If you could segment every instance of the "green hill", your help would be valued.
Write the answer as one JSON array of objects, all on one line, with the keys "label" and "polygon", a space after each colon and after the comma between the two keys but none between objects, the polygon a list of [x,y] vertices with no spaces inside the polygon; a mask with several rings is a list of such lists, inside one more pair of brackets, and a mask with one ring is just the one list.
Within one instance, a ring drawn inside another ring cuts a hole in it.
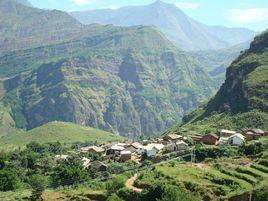
[{"label": "green hill", "polygon": [[1,137],[0,145],[1,149],[9,149],[17,147],[22,147],[30,142],[34,141],[42,144],[51,142],[55,142],[59,141],[59,142],[68,144],[76,142],[93,142],[106,143],[112,141],[122,141],[124,138],[118,135],[112,134],[105,131],[100,130],[88,127],[81,126],[76,124],[64,122],[50,122],[40,127],[27,131],[14,131],[5,137]]},{"label": "green hill", "polygon": [[262,34],[256,37],[251,44],[249,49],[239,56],[231,65],[227,70],[226,78],[225,82],[215,96],[205,105],[201,107],[184,117],[182,124],[175,127],[171,130],[193,130],[200,131],[220,129],[225,128],[240,129],[248,127],[257,127],[268,130],[268,52],[268,30]]}]

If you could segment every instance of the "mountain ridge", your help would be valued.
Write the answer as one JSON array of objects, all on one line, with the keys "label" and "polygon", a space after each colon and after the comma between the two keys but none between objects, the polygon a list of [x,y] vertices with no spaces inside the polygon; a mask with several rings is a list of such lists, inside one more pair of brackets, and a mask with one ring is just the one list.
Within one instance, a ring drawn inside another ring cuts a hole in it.
[{"label": "mountain ridge", "polygon": [[[144,6],[129,6],[120,8],[115,10],[111,9],[98,10],[86,11],[70,12],[71,15],[83,24],[97,23],[104,24],[113,24],[119,26],[146,25],[154,25],[156,26],[178,47],[185,50],[202,50],[227,48],[231,46],[248,40],[254,37],[255,32],[242,28],[230,28],[215,26],[207,26],[185,15],[180,9],[173,5],[160,1],[158,1],[152,4]],[[243,39],[241,39],[241,33],[243,33]]]}]

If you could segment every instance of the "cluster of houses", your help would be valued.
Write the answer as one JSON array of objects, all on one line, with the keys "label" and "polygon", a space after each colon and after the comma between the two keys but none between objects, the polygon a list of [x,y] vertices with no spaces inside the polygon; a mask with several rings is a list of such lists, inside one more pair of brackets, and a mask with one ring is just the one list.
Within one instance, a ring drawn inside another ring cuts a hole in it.
[{"label": "cluster of houses", "polygon": [[[101,157],[102,161],[104,161],[112,158],[118,161],[123,162],[129,161],[131,160],[137,163],[141,161],[143,157],[152,158],[156,156],[157,154],[187,149],[188,144],[182,140],[183,136],[175,134],[170,134],[162,138],[158,138],[149,144],[146,140],[141,143],[140,142],[122,143],[123,142],[115,143],[109,143],[104,145],[98,146],[94,145],[92,146],[80,147],[77,151],[72,153],[80,154],[79,153],[85,154],[96,155]],[[93,161],[85,157],[81,158],[83,166],[86,169],[92,168],[96,169],[100,171],[107,171],[107,166],[102,162],[97,160]],[[56,155],[54,160],[58,161],[63,160],[68,161],[69,155]]]},{"label": "cluster of houses", "polygon": [[268,133],[260,129],[246,129],[241,132],[242,133],[230,130],[226,130],[224,129],[220,131],[220,138],[217,134],[213,133],[210,133],[202,136],[200,135],[196,135],[190,136],[194,142],[199,143],[203,143],[209,145],[223,145],[228,143],[228,144],[240,146],[241,145],[246,141],[257,140],[262,136],[266,135]]},{"label": "cluster of houses", "polygon": [[[186,137],[176,134],[170,134],[166,135],[162,138],[157,138],[154,140],[149,142],[145,140],[141,142],[121,143],[123,142],[115,143],[109,143],[104,145],[98,146],[88,146],[80,148],[74,153],[83,153],[88,154],[97,155],[101,157],[103,161],[113,158],[114,159],[121,162],[125,162],[130,160],[134,161],[138,163],[145,157],[149,158],[153,158],[159,154],[163,153],[167,153],[177,151],[186,150],[188,147],[187,140],[192,139],[196,144],[200,143],[210,145],[222,145],[228,143],[232,145],[242,145],[245,141],[256,140],[268,133],[258,129],[247,129],[240,133],[235,131],[227,130],[220,130],[220,137],[214,133],[210,133],[202,136],[200,135],[189,135]],[[100,171],[107,171],[107,166],[102,162],[97,160],[93,161],[83,156],[82,161],[84,169],[93,168]],[[68,160],[69,155],[59,155],[55,156],[55,160]]]}]

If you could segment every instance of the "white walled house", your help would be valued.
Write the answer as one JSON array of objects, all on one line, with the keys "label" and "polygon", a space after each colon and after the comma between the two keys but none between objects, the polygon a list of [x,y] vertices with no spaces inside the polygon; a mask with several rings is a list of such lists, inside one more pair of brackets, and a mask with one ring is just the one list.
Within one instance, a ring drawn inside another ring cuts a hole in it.
[{"label": "white walled house", "polygon": [[245,141],[245,136],[241,135],[243,134],[237,133],[229,137],[229,142],[233,145],[238,145],[238,146],[242,145]]},{"label": "white walled house", "polygon": [[151,157],[156,156],[157,152],[157,150],[153,147],[146,147],[146,153],[147,157]]}]

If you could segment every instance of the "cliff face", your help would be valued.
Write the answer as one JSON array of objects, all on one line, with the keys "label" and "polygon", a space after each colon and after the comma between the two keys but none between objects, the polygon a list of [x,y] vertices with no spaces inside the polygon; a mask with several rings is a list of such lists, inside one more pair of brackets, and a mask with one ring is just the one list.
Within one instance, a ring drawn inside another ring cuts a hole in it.
[{"label": "cliff face", "polygon": [[208,104],[201,107],[184,117],[182,127],[192,127],[192,128],[200,126],[205,127],[210,127],[214,122],[216,127],[220,128],[224,126],[237,128],[258,126],[267,129],[268,123],[268,43],[268,33],[267,31],[256,37],[251,44],[249,49],[247,50],[236,59],[227,70],[225,82],[215,96],[208,103]]},{"label": "cliff face", "polygon": [[[187,66],[192,59],[182,55],[176,53],[163,53],[158,56],[154,55],[146,56],[141,54],[133,53],[111,57],[102,56],[100,55],[94,56],[76,57],[67,59],[63,59],[57,62],[42,65],[22,79],[14,78],[12,82],[6,80],[6,89],[10,89],[7,93],[3,101],[7,103],[12,99],[13,105],[12,109],[17,112],[13,113],[14,119],[21,119],[16,122],[24,122],[20,126],[28,128],[32,128],[54,120],[73,122],[80,124],[111,131],[115,133],[119,132],[127,136],[132,137],[140,135],[152,135],[163,131],[184,115],[183,114],[191,108],[195,107],[213,92],[209,87],[209,82],[210,78],[197,66]],[[200,90],[198,86],[203,81],[205,86]],[[202,80],[198,77],[202,75]],[[12,86],[18,83],[16,87]],[[21,108],[17,108],[20,104]]]},{"label": "cliff face", "polygon": [[227,70],[225,82],[216,95],[215,98],[210,101],[204,115],[210,115],[214,111],[224,111],[225,107],[230,107],[231,113],[245,112],[254,109],[259,109],[266,112],[268,111],[267,98],[268,93],[267,89],[268,80],[267,76],[268,54],[268,34],[264,33],[262,36],[256,37],[254,41],[250,44],[250,49],[243,54],[239,56],[237,60],[235,60]]}]

